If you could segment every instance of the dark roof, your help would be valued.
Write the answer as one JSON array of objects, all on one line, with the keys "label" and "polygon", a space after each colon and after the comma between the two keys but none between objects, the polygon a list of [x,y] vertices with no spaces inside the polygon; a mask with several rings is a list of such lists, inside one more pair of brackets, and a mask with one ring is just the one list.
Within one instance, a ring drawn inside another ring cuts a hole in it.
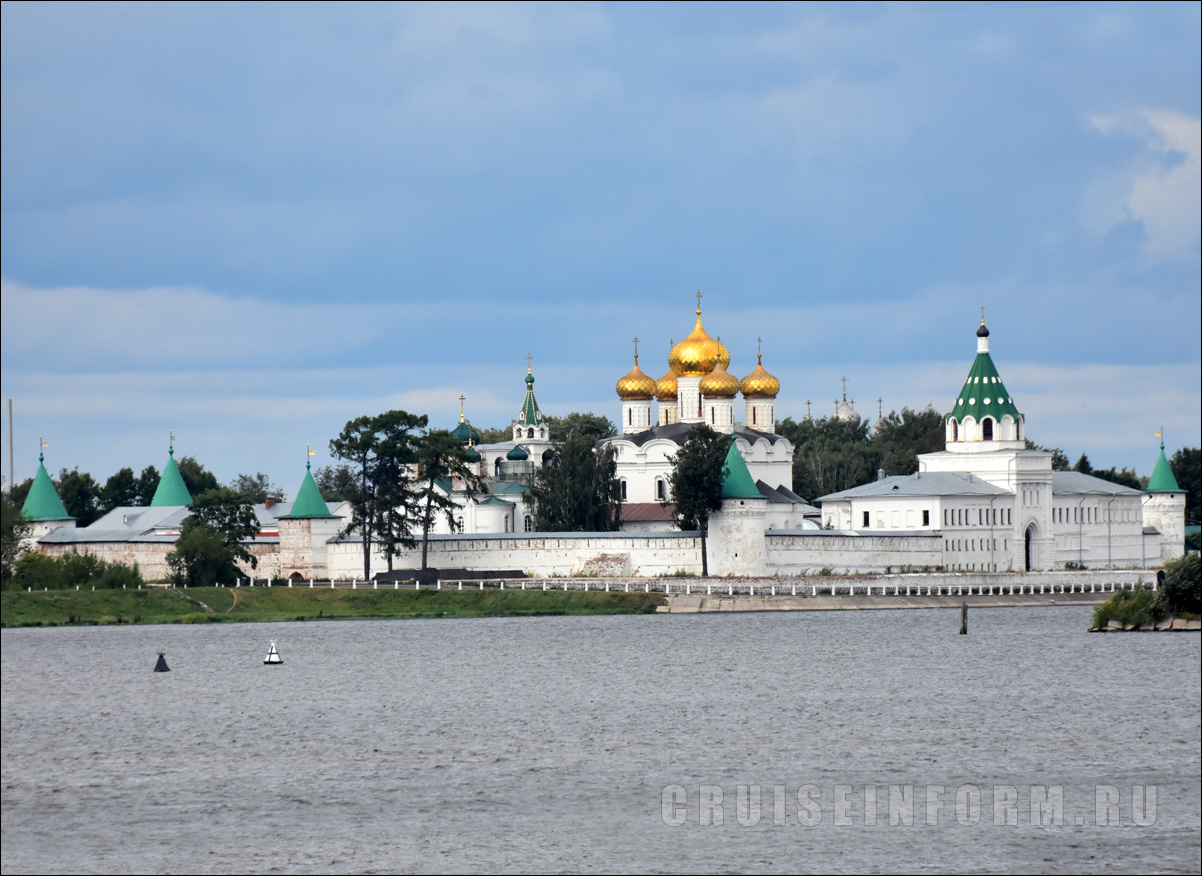
[{"label": "dark roof", "polygon": [[621,518],[623,522],[650,522],[671,521],[673,517],[674,505],[664,506],[655,502],[648,503],[626,503],[621,506]]},{"label": "dark roof", "polygon": [[[653,440],[668,440],[682,446],[685,442],[689,433],[695,424],[676,423],[671,425],[656,426],[638,433],[622,435],[601,440],[597,445],[618,441],[628,441],[640,447]],[[760,431],[737,425],[734,429],[734,435],[753,444],[760,440],[767,440],[771,445],[783,440],[784,436]]]}]

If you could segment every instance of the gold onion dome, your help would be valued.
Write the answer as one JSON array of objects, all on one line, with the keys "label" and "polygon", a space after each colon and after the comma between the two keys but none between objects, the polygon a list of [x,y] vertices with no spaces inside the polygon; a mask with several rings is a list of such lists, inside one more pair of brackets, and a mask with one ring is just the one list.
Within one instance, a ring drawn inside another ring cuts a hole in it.
[{"label": "gold onion dome", "polygon": [[775,398],[780,391],[780,381],[764,369],[762,365],[762,356],[757,353],[757,367],[740,382],[740,388],[744,398]]},{"label": "gold onion dome", "polygon": [[729,363],[729,353],[724,346],[707,334],[702,325],[700,308],[696,310],[697,318],[695,327],[687,337],[673,347],[669,359],[670,367],[680,376],[702,376],[710,373],[724,356]]},{"label": "gold onion dome", "polygon": [[634,365],[629,373],[617,381],[616,390],[619,397],[625,400],[650,400],[656,391],[656,382],[641,370],[638,364],[638,357],[636,352]]},{"label": "gold onion dome", "polygon": [[678,375],[671,367],[668,372],[659,379],[655,384],[655,391],[656,397],[660,402],[677,401],[678,385]]},{"label": "gold onion dome", "polygon": [[739,390],[740,386],[738,379],[725,370],[725,366],[719,361],[712,372],[702,378],[699,385],[702,395],[708,398],[733,398]]}]

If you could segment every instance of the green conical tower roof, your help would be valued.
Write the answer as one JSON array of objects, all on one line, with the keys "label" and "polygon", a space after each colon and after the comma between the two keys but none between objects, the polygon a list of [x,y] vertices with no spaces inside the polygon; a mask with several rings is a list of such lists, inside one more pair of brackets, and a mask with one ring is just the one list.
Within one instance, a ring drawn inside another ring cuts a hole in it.
[{"label": "green conical tower roof", "polygon": [[33,521],[48,521],[73,519],[67,512],[44,466],[44,455],[39,452],[39,468],[22,507],[22,515],[27,519]]},{"label": "green conical tower roof", "polygon": [[166,465],[151,502],[151,507],[170,506],[190,506],[192,498],[177,467],[173,455],[174,451],[172,445],[169,449],[169,459]]},{"label": "green conical tower roof", "polygon": [[281,515],[281,519],[318,518],[326,518],[333,517],[324,501],[311,473],[310,465],[307,461],[305,475],[289,514]]},{"label": "green conical tower roof", "polygon": [[533,392],[533,386],[535,381],[528,363],[528,373],[525,379],[526,391],[517,422],[519,425],[528,426],[541,425],[544,421],[544,416],[539,408]]},{"label": "green conical tower roof", "polygon": [[746,498],[763,498],[760,493],[735,442],[732,441],[726,457],[721,495],[723,499]]},{"label": "green conical tower roof", "polygon": [[1182,492],[1175,478],[1164,452],[1163,437],[1160,446],[1160,453],[1147,486],[1146,491],[1151,493]]},{"label": "green conical tower roof", "polygon": [[978,423],[987,416],[999,421],[1008,413],[1016,422],[1021,416],[1004,386],[988,350],[989,332],[982,319],[977,335],[979,339],[978,352],[965,383],[951,412],[944,419],[954,417],[961,422],[970,415]]}]

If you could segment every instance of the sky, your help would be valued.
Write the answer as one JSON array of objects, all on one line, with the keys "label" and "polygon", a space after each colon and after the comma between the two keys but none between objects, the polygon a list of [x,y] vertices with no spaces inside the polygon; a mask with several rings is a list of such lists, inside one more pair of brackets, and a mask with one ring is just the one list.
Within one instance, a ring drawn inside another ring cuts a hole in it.
[{"label": "sky", "polygon": [[669,344],[690,332],[699,290],[705,328],[729,347],[736,377],[752,371],[759,342],[765,367],[782,381],[777,417],[828,416],[843,384],[862,416],[929,405],[948,412],[971,364],[983,305],[994,360],[1036,443],[1150,475],[1162,425],[1168,450],[1202,444],[1202,186],[1202,7],[1197,3],[946,3],[903,4],[220,4],[3,3],[0,33],[0,275],[2,397],[12,400],[16,480],[34,475],[42,435],[49,470],[79,467],[102,482],[121,467],[163,466],[173,430],[177,456],[194,455],[223,481],[258,471],[294,495],[311,445],[314,465],[330,464],[328,444],[351,418],[401,408],[453,428],[461,402],[476,427],[507,426],[520,409],[529,354],[543,412],[589,411],[621,419],[614,383],[630,369],[636,335],[644,372],[665,374]]}]

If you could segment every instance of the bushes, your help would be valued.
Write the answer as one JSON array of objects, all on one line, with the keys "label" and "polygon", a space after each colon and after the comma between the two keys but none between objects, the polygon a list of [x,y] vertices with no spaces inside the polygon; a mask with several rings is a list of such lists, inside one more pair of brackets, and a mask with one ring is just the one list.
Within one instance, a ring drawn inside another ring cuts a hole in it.
[{"label": "bushes", "polygon": [[59,558],[53,558],[35,551],[29,551],[17,561],[14,576],[10,583],[12,589],[52,590],[81,588],[112,589],[136,589],[144,583],[136,567],[131,567],[116,563],[110,563],[91,554],[71,552]]},{"label": "bushes", "polygon": [[1123,624],[1138,627],[1147,623],[1153,623],[1167,612],[1157,610],[1156,604],[1156,595],[1146,590],[1120,590],[1109,600],[1095,609],[1093,617],[1093,628],[1105,628],[1110,620],[1115,620]]},{"label": "bushes", "polygon": [[1162,603],[1166,612],[1176,614],[1202,614],[1202,560],[1197,553],[1190,553],[1165,567],[1165,578],[1158,591],[1158,601]]}]

